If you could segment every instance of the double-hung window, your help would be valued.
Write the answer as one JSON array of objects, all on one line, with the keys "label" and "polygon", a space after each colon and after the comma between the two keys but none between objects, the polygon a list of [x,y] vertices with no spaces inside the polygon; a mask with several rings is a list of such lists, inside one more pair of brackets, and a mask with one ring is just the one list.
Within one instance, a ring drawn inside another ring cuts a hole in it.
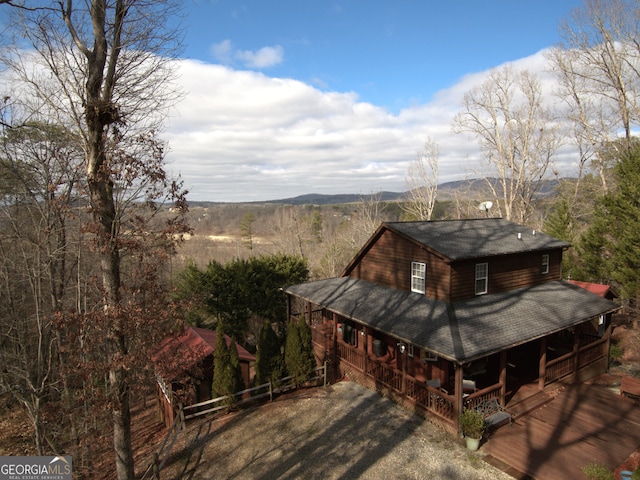
[{"label": "double-hung window", "polygon": [[548,274],[549,272],[549,254],[543,254],[542,256],[541,273],[544,274]]},{"label": "double-hung window", "polygon": [[480,263],[475,265],[475,294],[477,295],[486,294],[488,290],[488,263]]},{"label": "double-hung window", "polygon": [[412,262],[411,267],[411,290],[412,292],[424,294],[426,290],[426,263],[418,262]]}]

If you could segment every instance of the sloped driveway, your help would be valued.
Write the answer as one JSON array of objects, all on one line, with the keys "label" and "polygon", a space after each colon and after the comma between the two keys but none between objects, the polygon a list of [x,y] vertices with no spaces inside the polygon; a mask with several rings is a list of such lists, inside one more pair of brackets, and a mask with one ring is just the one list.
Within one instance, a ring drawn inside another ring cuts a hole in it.
[{"label": "sloped driveway", "polygon": [[162,472],[162,479],[249,479],[262,480],[285,479],[432,479],[447,480],[470,479],[504,480],[511,477],[484,462],[480,454],[471,453],[455,438],[374,392],[354,383],[344,381],[331,386],[305,390],[291,397],[257,408],[228,415],[221,419],[205,419],[189,425],[186,444],[172,455]]}]

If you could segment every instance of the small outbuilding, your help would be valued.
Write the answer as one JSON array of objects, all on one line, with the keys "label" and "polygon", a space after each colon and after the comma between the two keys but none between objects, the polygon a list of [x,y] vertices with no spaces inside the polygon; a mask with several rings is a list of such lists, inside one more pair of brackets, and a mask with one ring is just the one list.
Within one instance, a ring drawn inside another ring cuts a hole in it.
[{"label": "small outbuilding", "polygon": [[[190,405],[211,399],[214,370],[214,363],[213,356],[216,344],[216,332],[207,328],[187,327],[182,335],[166,338],[158,347],[153,356],[156,374],[156,382],[160,414],[165,424],[172,425],[179,404]],[[248,386],[251,380],[251,374],[256,357],[236,342],[243,381]],[[229,348],[233,340],[225,334],[226,343]]]}]

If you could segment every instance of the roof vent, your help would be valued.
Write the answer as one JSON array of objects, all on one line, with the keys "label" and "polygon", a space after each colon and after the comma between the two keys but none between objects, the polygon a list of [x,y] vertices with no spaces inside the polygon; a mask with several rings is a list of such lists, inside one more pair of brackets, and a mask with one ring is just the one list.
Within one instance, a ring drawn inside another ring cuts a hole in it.
[{"label": "roof vent", "polygon": [[533,230],[532,233],[533,236],[536,236],[536,230]]},{"label": "roof vent", "polygon": [[517,236],[518,240],[522,240],[522,234],[519,232],[518,231]]}]

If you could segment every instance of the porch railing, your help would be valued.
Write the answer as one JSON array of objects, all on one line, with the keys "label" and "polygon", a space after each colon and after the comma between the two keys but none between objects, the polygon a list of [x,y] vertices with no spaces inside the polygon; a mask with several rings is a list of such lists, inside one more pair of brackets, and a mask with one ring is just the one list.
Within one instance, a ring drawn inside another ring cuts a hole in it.
[{"label": "porch railing", "polygon": [[455,398],[447,394],[438,388],[427,386],[424,382],[411,378],[407,378],[406,387],[406,396],[420,406],[429,412],[449,422],[453,422],[454,418],[454,408]]},{"label": "porch railing", "polygon": [[373,377],[377,381],[397,392],[402,392],[402,372],[381,363],[374,361],[368,362],[367,374]]},{"label": "porch railing", "polygon": [[602,338],[595,342],[582,347],[579,350],[579,368],[587,365],[595,361],[605,357],[607,353],[604,348],[606,344],[607,338]]},{"label": "porch railing", "polygon": [[[562,356],[547,362],[545,370],[545,385],[572,374],[576,373],[574,369],[576,360],[574,352],[570,352]],[[579,348],[578,353],[578,369],[586,366],[607,356],[604,347],[608,339],[604,338],[595,342]]]},{"label": "porch railing", "polygon": [[464,408],[470,409],[474,409],[479,406],[482,402],[500,398],[500,390],[502,387],[502,383],[498,383],[488,387],[470,394],[463,399],[463,404]]},{"label": "porch railing", "polygon": [[[345,362],[354,368],[401,395],[403,386],[403,376],[402,372],[390,366],[369,358],[366,363],[367,367],[365,372],[365,354],[351,346],[337,342],[337,353],[341,361]],[[455,398],[441,390],[427,385],[423,382],[407,376],[406,383],[405,397],[414,402],[422,408],[450,423],[454,422]]]},{"label": "porch railing", "polygon": [[574,352],[569,353],[564,355],[550,361],[546,364],[545,371],[545,384],[547,384],[571,374],[574,370]]},{"label": "porch railing", "polygon": [[339,342],[337,343],[338,355],[340,359],[347,362],[359,370],[364,372],[364,359],[365,357],[364,352],[359,351],[349,346]]}]

